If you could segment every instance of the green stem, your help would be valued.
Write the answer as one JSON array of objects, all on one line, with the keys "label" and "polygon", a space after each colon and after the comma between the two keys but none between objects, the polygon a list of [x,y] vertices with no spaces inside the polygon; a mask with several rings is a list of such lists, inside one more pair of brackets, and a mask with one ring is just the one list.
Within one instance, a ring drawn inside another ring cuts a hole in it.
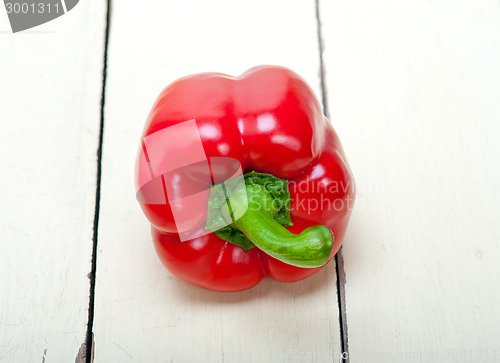
[{"label": "green stem", "polygon": [[331,231],[325,226],[316,226],[308,228],[297,235],[290,232],[278,223],[268,214],[250,211],[234,223],[257,247],[269,255],[285,263],[300,267],[310,268],[323,266],[328,260],[333,244],[333,237]]},{"label": "green stem", "polygon": [[[212,230],[220,237],[246,249],[252,248],[242,241],[247,239],[265,253],[289,265],[306,268],[313,268],[322,266],[328,261],[333,245],[333,235],[329,228],[321,225],[310,227],[296,235],[288,231],[283,225],[291,225],[289,217],[289,194],[286,181],[277,178],[271,175],[252,172],[245,175],[245,184],[241,183],[239,188],[226,183],[224,192],[227,205],[226,209],[221,208],[221,196],[213,191],[209,201],[209,214],[213,220],[215,215],[211,209],[211,205],[217,205],[218,215],[218,221],[225,220],[226,224],[232,222],[231,226],[218,230],[213,223],[207,222],[207,228]],[[280,191],[280,185],[284,190]]]}]

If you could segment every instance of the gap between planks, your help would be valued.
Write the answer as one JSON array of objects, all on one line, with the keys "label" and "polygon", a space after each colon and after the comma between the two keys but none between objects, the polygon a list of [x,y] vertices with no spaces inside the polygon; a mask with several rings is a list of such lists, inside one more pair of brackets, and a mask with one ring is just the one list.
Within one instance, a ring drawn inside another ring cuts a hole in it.
[{"label": "gap between planks", "polygon": [[[337,301],[339,313],[341,355],[346,362],[349,362],[349,357],[348,336],[346,310],[345,295],[345,275],[343,258],[342,253],[342,248],[341,246],[334,258],[335,260],[335,264],[337,292]],[[315,0],[316,15],[319,58],[320,85],[323,109],[324,114],[330,119],[327,97],[327,91],[324,62],[323,57],[323,40],[322,36],[319,0]]]},{"label": "gap between planks", "polygon": [[[93,230],[93,242],[92,253],[91,272],[89,273],[90,287],[88,317],[86,340],[79,352],[76,359],[76,363],[83,362],[83,358],[80,362],[78,357],[85,358],[86,363],[93,363],[94,344],[93,333],[94,308],[95,302],[95,287],[97,259],[98,231],[100,204],[102,165],[102,153],[104,122],[104,115],[105,97],[107,73],[107,64],[109,40],[110,28],[111,0],[107,0],[105,37],[104,42],[103,66],[101,104],[100,117],[99,136],[97,154],[97,170],[96,187],[95,208]],[[80,356],[85,348],[85,357]]]}]

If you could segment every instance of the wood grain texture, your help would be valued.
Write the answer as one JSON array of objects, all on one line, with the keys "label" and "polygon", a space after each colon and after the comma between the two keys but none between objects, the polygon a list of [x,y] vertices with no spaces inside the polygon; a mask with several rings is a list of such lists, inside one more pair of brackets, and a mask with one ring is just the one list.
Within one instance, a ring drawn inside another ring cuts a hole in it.
[{"label": "wood grain texture", "polygon": [[89,280],[87,276],[90,270],[96,182],[96,154],[99,130],[104,35],[105,1],[82,1],[74,10],[52,22],[22,33],[10,34],[5,10],[0,10],[0,224],[0,361],[5,362],[73,362],[85,338],[89,299]]},{"label": "wood grain texture", "polygon": [[292,284],[281,284],[267,279],[254,289],[241,293],[217,293],[203,290],[177,280],[164,269],[155,254],[151,239],[149,225],[134,198],[133,167],[137,145],[145,120],[156,97],[167,84],[182,76],[198,72],[215,71],[236,75],[255,65],[264,64],[280,64],[293,69],[304,77],[319,95],[319,60],[315,9],[314,2],[277,2],[187,1],[181,2],[121,1],[113,3],[106,94],[101,209],[97,263],[96,300],[94,325],[96,362],[127,361],[168,362],[232,362],[285,361],[307,352],[316,352],[328,357],[339,354],[340,346],[335,269],[333,264],[306,281]]},{"label": "wood grain texture", "polygon": [[350,358],[354,362],[417,362],[491,362],[500,360],[500,275],[498,265],[500,258],[500,191],[499,187],[500,173],[500,3],[494,0],[468,1],[324,1],[320,2],[323,31],[329,107],[334,125],[338,130],[358,183],[358,202],[343,249],[346,278],[345,287]]}]

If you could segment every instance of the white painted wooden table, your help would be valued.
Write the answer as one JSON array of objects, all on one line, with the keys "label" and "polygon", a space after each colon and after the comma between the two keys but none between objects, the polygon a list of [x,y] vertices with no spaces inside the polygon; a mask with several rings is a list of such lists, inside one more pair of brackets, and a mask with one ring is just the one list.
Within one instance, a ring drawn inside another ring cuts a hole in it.
[{"label": "white painted wooden table", "polygon": [[[71,12],[51,22],[24,32],[11,35],[5,11],[0,11],[0,362],[91,362],[267,362],[296,361],[407,362],[500,362],[500,4],[497,0],[369,1],[193,1],[96,1],[82,0]],[[148,224],[135,200],[132,178],[136,145],[151,104],[164,86],[183,75],[204,71],[216,71],[236,75],[257,64],[279,64],[295,70],[307,80],[324,103],[343,142],[358,184],[358,199],[339,260],[306,281],[285,285],[267,279],[248,292],[225,294],[206,291],[178,281],[162,267],[153,250]]]}]

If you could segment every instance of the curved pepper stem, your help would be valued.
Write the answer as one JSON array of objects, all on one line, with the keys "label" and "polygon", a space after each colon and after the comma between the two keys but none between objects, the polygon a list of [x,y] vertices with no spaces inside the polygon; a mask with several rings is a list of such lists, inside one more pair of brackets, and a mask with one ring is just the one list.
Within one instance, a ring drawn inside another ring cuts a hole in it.
[{"label": "curved pepper stem", "polygon": [[211,230],[221,238],[243,248],[247,251],[255,246],[267,254],[287,264],[304,268],[322,267],[328,261],[333,245],[333,235],[328,227],[320,225],[307,228],[298,235],[292,233],[284,227],[291,225],[289,210],[290,196],[286,180],[280,179],[268,174],[250,172],[245,175],[245,184],[240,187],[226,183],[222,188],[213,187],[208,206],[207,229]]},{"label": "curved pepper stem", "polygon": [[244,216],[236,221],[235,224],[257,247],[269,255],[287,264],[305,268],[311,268],[323,266],[327,262],[331,252],[333,244],[333,236],[329,228],[321,225],[307,228],[297,235],[290,232],[277,222],[268,214],[257,211],[249,211]]}]

